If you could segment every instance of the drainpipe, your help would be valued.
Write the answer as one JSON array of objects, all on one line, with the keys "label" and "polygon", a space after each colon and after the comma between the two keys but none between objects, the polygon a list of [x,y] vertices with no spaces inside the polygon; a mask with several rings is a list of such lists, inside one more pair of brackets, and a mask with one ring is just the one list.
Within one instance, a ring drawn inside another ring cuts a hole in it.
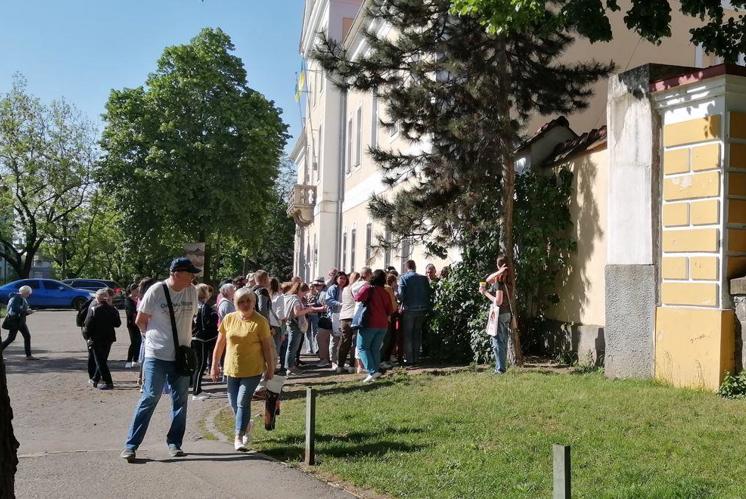
[{"label": "drainpipe", "polygon": [[342,212],[345,188],[345,158],[347,134],[346,118],[347,102],[347,89],[340,89],[340,134],[339,132],[340,143],[338,159],[339,163],[339,167],[338,172],[339,176],[336,209],[337,207],[337,229],[335,232],[335,267],[339,268],[341,261],[341,243],[342,221]]}]

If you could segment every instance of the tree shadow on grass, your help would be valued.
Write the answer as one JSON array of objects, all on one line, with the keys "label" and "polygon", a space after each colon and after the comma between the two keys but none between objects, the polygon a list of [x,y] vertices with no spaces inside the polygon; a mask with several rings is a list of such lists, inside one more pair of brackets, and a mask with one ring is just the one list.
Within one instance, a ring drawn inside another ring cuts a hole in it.
[{"label": "tree shadow on grass", "polygon": [[[354,383],[349,383],[340,384],[336,382],[325,384],[314,384],[310,386],[321,396],[331,395],[355,392],[366,393],[396,384],[397,382],[393,380],[380,380],[370,384]],[[292,400],[306,397],[305,385],[300,384],[290,385],[294,388],[283,391],[282,400]],[[302,389],[297,389],[299,387]]]},{"label": "tree shadow on grass", "polygon": [[[409,453],[420,452],[429,446],[421,443],[413,444],[399,441],[387,440],[354,444],[344,443],[316,445],[316,460],[322,460],[326,457],[353,459],[360,457],[381,457],[390,453]],[[296,445],[275,446],[263,449],[262,453],[282,461],[295,461],[302,460],[304,456],[304,446],[300,440]]]},{"label": "tree shadow on grass", "polygon": [[[352,458],[366,456],[381,456],[391,453],[409,453],[418,452],[430,446],[420,442],[415,444],[391,439],[393,435],[419,434],[426,431],[420,428],[396,428],[389,426],[373,431],[357,431],[340,434],[321,433],[316,435],[316,458],[331,457],[339,457]],[[284,461],[292,461],[302,459],[304,452],[304,443],[303,438],[296,435],[287,435],[282,437],[269,440],[265,443],[272,446],[262,450],[263,453]]]}]

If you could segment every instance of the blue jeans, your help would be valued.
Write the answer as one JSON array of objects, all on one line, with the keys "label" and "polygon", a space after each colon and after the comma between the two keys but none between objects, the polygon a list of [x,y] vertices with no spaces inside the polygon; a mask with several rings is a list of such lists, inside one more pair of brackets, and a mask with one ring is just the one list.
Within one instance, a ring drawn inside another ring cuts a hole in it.
[{"label": "blue jeans", "polygon": [[496,363],[495,370],[497,372],[505,372],[507,364],[507,346],[509,330],[509,326],[511,318],[511,314],[509,312],[499,314],[498,319],[498,326],[497,335],[491,338],[491,342]]},{"label": "blue jeans", "polygon": [[227,377],[227,393],[230,404],[235,416],[235,434],[240,436],[244,435],[251,419],[251,401],[255,390],[261,379],[261,375],[256,376],[240,378]]},{"label": "blue jeans", "polygon": [[306,341],[307,349],[310,354],[315,354],[319,352],[319,347],[316,341],[316,337],[318,333],[319,314],[308,314],[308,328],[306,336]]},{"label": "blue jeans", "polygon": [[404,356],[407,363],[412,364],[419,362],[422,343],[422,331],[425,319],[426,311],[407,311],[405,310],[401,317],[401,332],[403,339]]},{"label": "blue jeans", "polygon": [[296,367],[296,362],[298,350],[304,333],[293,324],[288,327],[288,332],[287,347],[285,357],[285,368],[290,369]]},{"label": "blue jeans", "polygon": [[377,372],[381,359],[381,349],[384,337],[386,332],[386,328],[362,328],[358,331],[357,340],[357,347],[360,352],[360,356],[364,364],[367,371],[371,375]]},{"label": "blue jeans", "polygon": [[180,376],[175,373],[175,361],[166,361],[150,357],[144,359],[143,368],[143,376],[144,380],[143,391],[135,410],[125,445],[127,449],[136,450],[144,439],[150,420],[163,391],[164,385],[167,381],[171,388],[172,407],[171,414],[171,426],[167,436],[167,445],[181,448],[186,426],[188,391],[190,379],[188,376]]}]

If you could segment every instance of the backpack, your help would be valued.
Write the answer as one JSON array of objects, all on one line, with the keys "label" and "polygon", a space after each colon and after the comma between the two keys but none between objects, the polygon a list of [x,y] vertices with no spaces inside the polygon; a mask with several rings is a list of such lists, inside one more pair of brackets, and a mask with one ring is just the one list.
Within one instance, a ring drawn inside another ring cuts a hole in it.
[{"label": "backpack", "polygon": [[263,317],[269,321],[272,310],[272,302],[269,293],[266,289],[257,286],[253,290],[257,297],[256,309]]},{"label": "backpack", "polygon": [[79,327],[83,327],[85,322],[90,306],[94,299],[93,296],[87,300],[85,302],[77,312],[76,315],[76,325]]}]

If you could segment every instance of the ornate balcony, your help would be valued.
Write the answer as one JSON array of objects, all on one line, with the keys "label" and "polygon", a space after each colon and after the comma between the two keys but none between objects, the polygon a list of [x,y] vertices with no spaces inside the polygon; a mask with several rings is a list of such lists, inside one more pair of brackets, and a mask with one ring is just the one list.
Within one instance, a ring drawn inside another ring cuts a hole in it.
[{"label": "ornate balcony", "polygon": [[292,217],[298,226],[308,226],[313,220],[313,214],[316,201],[316,186],[301,184],[297,184],[293,186],[289,202],[288,211],[288,215]]}]

